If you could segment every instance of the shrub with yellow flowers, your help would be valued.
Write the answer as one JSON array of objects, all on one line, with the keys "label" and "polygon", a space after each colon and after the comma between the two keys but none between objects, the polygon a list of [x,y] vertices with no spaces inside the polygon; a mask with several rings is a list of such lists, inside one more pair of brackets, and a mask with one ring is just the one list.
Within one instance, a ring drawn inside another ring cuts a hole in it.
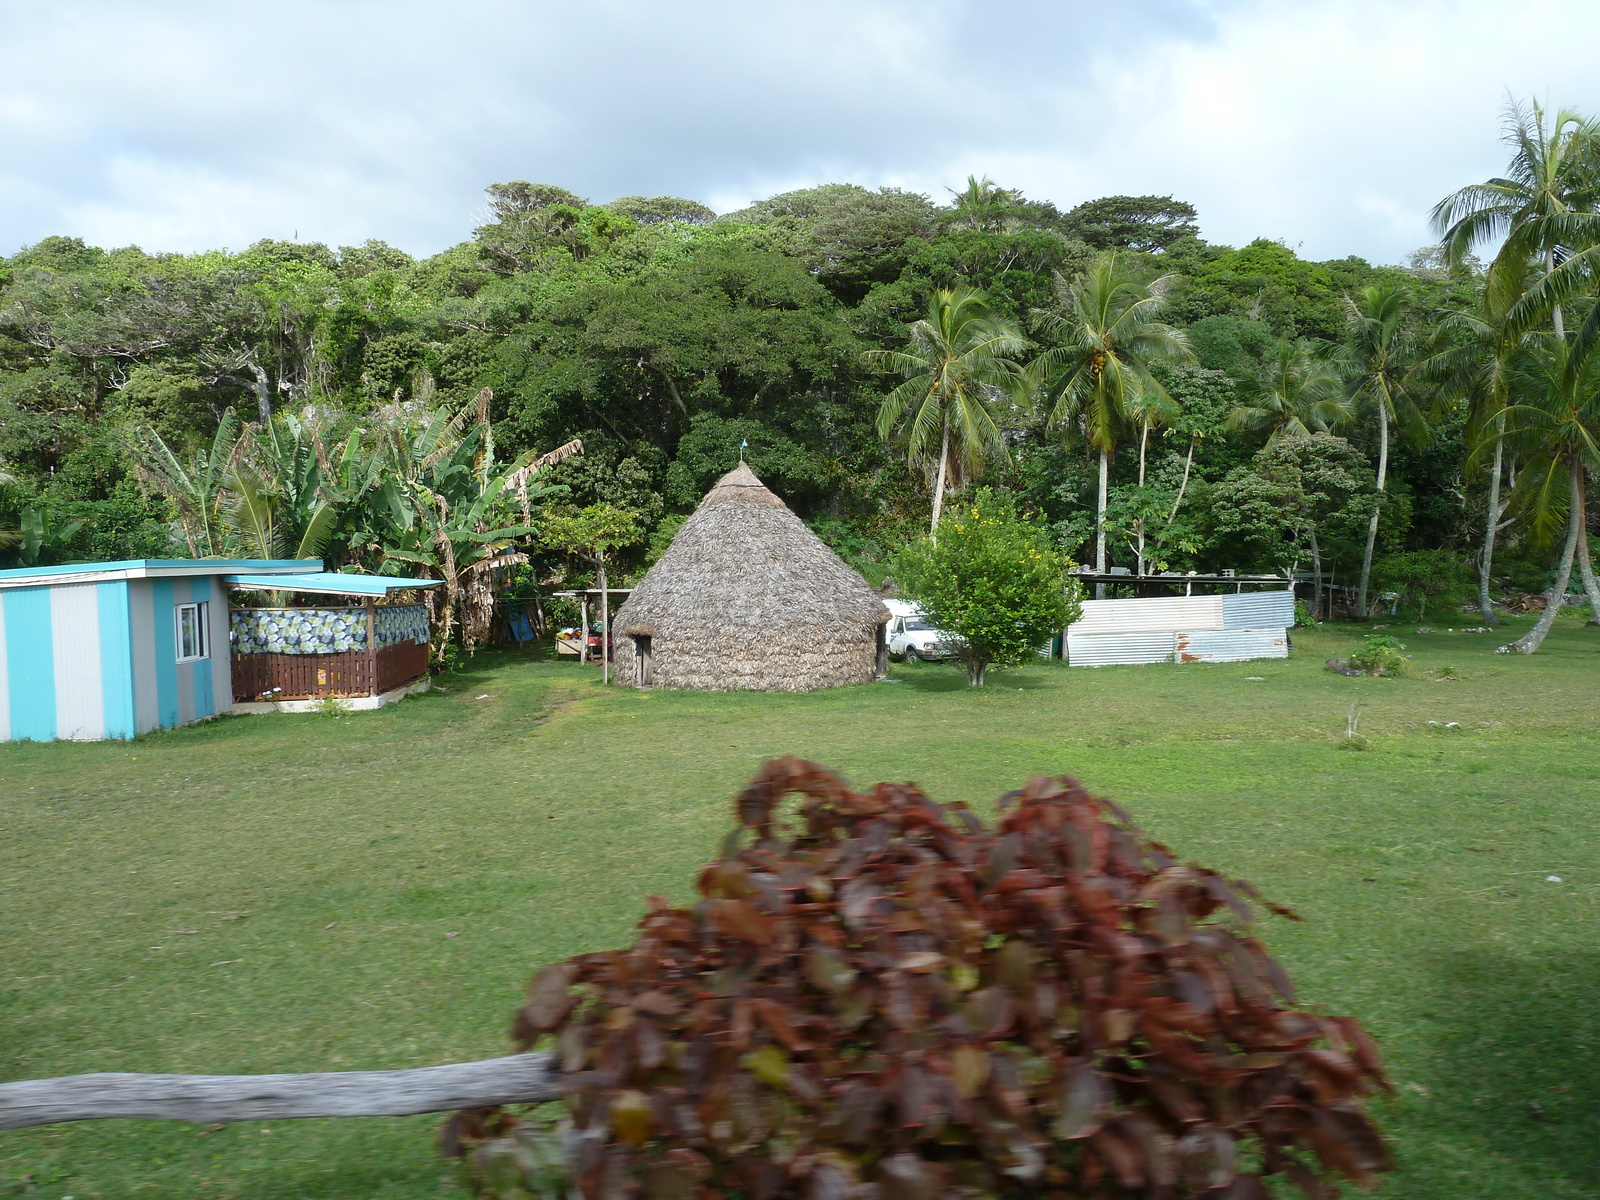
[{"label": "shrub with yellow flowers", "polygon": [[955,509],[940,523],[936,535],[907,547],[896,557],[894,575],[907,595],[919,604],[929,622],[948,636],[953,654],[965,665],[969,685],[982,685],[991,666],[1015,666],[1029,660],[1060,630],[1081,616],[1082,587],[1069,572],[1073,563],[1053,546],[1044,523],[1020,515],[1009,497],[984,487],[967,506]]}]

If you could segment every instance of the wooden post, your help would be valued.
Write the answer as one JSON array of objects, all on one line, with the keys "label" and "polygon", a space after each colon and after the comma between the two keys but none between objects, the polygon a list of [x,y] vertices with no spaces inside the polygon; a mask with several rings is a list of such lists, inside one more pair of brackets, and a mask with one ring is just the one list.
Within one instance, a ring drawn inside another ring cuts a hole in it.
[{"label": "wooden post", "polygon": [[561,1095],[558,1065],[551,1054],[532,1053],[481,1061],[414,1069],[244,1076],[199,1076],[104,1073],[0,1084],[0,1130],[24,1128],[60,1122],[112,1118],[173,1119],[200,1123],[318,1117],[407,1115],[507,1103],[557,1100]]},{"label": "wooden post", "polygon": [[580,664],[587,664],[587,640],[590,626],[588,597],[586,593],[582,599],[582,627],[580,639]]},{"label": "wooden post", "polygon": [[609,669],[611,657],[609,621],[609,598],[604,551],[602,547],[598,557],[600,587],[601,591],[602,657],[602,682],[604,686],[609,683]]},{"label": "wooden post", "polygon": [[378,664],[375,625],[375,598],[367,597],[365,604],[365,614],[367,638],[367,658],[369,678],[368,682],[371,696],[379,694],[378,683]]}]

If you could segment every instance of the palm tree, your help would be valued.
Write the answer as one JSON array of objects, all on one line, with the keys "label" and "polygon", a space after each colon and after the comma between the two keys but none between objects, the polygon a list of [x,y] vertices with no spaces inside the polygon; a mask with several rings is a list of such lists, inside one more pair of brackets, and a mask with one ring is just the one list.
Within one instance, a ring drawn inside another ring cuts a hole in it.
[{"label": "palm tree", "polygon": [[[1566,337],[1564,303],[1591,289],[1600,260],[1600,123],[1569,108],[1560,109],[1548,126],[1543,108],[1536,102],[1527,107],[1507,105],[1504,139],[1514,152],[1506,175],[1464,188],[1439,202],[1432,215],[1435,227],[1443,232],[1447,258],[1458,263],[1473,247],[1504,238],[1489,271],[1486,304],[1507,314],[1508,334],[1519,336],[1548,319],[1556,338]],[[1579,525],[1576,551],[1595,623],[1600,623],[1600,586],[1595,580],[1585,528]],[[1587,359],[1586,345],[1600,339],[1600,307],[1592,307],[1578,333],[1579,351],[1566,357],[1570,367]],[[1527,266],[1536,261],[1544,267],[1544,276],[1529,286]]]},{"label": "palm tree", "polygon": [[1367,620],[1367,595],[1388,465],[1390,421],[1397,423],[1413,441],[1423,442],[1428,435],[1426,421],[1407,390],[1407,376],[1415,365],[1417,345],[1409,319],[1412,300],[1410,289],[1394,282],[1362,288],[1354,298],[1345,297],[1350,339],[1346,355],[1357,376],[1356,399],[1368,399],[1377,415],[1379,438],[1379,454],[1376,481],[1379,503],[1372,512],[1361,566],[1355,615],[1358,620]]},{"label": "palm tree", "polygon": [[1186,335],[1157,320],[1173,276],[1163,276],[1148,284],[1119,269],[1114,253],[1107,255],[1070,285],[1058,275],[1055,282],[1058,311],[1036,313],[1040,331],[1055,344],[1038,356],[1028,368],[1048,429],[1072,430],[1099,453],[1095,570],[1102,575],[1106,570],[1105,525],[1110,457],[1120,437],[1156,402],[1172,403],[1165,390],[1149,371],[1155,361],[1184,361],[1190,357]]},{"label": "palm tree", "polygon": [[1548,537],[1564,516],[1566,528],[1554,583],[1543,615],[1525,636],[1499,649],[1505,652],[1534,653],[1548,634],[1567,588],[1586,517],[1586,472],[1600,468],[1600,350],[1593,346],[1581,351],[1570,340],[1542,333],[1515,354],[1510,371],[1510,390],[1517,400],[1502,411],[1506,438],[1521,448],[1527,459],[1513,490],[1512,503],[1527,511],[1534,538]]},{"label": "palm tree", "polygon": [[877,421],[878,434],[887,440],[897,427],[903,427],[910,462],[931,467],[934,475],[931,532],[936,533],[946,490],[957,490],[976,474],[985,457],[1005,457],[1005,446],[991,407],[1017,388],[1022,373],[1015,359],[1027,343],[1015,325],[993,315],[983,292],[966,287],[933,292],[925,317],[910,326],[910,340],[905,351],[868,351],[866,361],[907,377],[881,403]]},{"label": "palm tree", "polygon": [[1224,425],[1231,430],[1269,430],[1267,445],[1272,447],[1282,435],[1304,436],[1334,429],[1351,415],[1343,379],[1335,365],[1308,339],[1281,342],[1269,374],[1249,385],[1246,395],[1254,403],[1242,404],[1229,411]]},{"label": "palm tree", "polygon": [[[1493,610],[1490,587],[1497,536],[1506,521],[1509,499],[1502,496],[1502,480],[1508,480],[1504,410],[1510,401],[1509,371],[1519,340],[1508,335],[1503,313],[1496,315],[1485,299],[1479,312],[1453,314],[1440,323],[1435,335],[1440,347],[1416,365],[1415,377],[1436,389],[1436,404],[1442,406],[1465,402],[1467,419],[1465,432],[1470,449],[1469,462],[1491,455],[1486,522],[1478,573],[1480,617],[1486,626],[1504,623]],[[1510,460],[1510,483],[1515,479],[1515,456]]]},{"label": "palm tree", "polygon": [[1014,190],[1001,188],[986,176],[981,178],[969,175],[966,188],[955,196],[948,225],[952,228],[994,232],[1010,232],[1020,224],[1011,211],[1019,199],[1019,193]]},{"label": "palm tree", "polygon": [[[1437,203],[1431,215],[1435,228],[1442,232],[1447,261],[1458,265],[1472,249],[1504,239],[1490,267],[1488,285],[1491,301],[1504,312],[1526,292],[1526,263],[1542,259],[1548,278],[1570,259],[1574,244],[1600,244],[1596,212],[1600,199],[1600,125],[1570,108],[1562,108],[1547,127],[1544,109],[1536,102],[1526,107],[1510,102],[1505,110],[1503,140],[1513,149],[1507,175],[1463,188]],[[1565,334],[1559,288],[1542,290],[1534,305],[1544,304],[1558,338]]]}]

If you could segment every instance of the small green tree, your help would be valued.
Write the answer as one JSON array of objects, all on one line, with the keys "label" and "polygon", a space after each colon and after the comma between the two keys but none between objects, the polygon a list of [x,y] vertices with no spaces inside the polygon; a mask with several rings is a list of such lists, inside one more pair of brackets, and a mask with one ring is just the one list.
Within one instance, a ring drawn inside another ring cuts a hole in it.
[{"label": "small green tree", "polygon": [[1460,556],[1450,550],[1441,548],[1389,554],[1374,562],[1373,577],[1378,590],[1397,592],[1399,608],[1415,605],[1418,622],[1426,621],[1430,609],[1438,613],[1458,607],[1470,594],[1470,570]]},{"label": "small green tree", "polygon": [[607,557],[610,551],[639,542],[641,535],[637,513],[606,503],[600,503],[569,513],[549,516],[543,523],[542,536],[552,546],[587,559],[596,566],[598,584],[601,591],[602,652],[602,683],[609,683],[610,641]]},{"label": "small green tree", "polygon": [[942,522],[937,543],[930,537],[908,547],[896,558],[894,573],[910,597],[918,603],[931,623],[955,639],[955,652],[964,665],[970,686],[982,685],[989,666],[1014,666],[1028,660],[1055,632],[1081,617],[1081,586],[1068,574],[1072,562],[1053,546],[1046,526],[1018,515],[1010,499],[984,487],[970,504]]}]

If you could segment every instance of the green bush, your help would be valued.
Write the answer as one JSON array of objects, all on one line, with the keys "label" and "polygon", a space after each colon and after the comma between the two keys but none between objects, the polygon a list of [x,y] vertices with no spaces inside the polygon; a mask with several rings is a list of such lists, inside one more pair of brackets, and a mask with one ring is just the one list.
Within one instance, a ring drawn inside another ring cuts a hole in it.
[{"label": "green bush", "polygon": [[1369,634],[1348,660],[1352,667],[1377,675],[1394,676],[1403,673],[1410,659],[1403,653],[1407,647],[1395,637],[1383,634]]},{"label": "green bush", "polygon": [[1418,623],[1427,621],[1429,610],[1438,613],[1457,608],[1472,596],[1474,588],[1470,566],[1450,550],[1434,549],[1391,554],[1377,558],[1373,568],[1373,584],[1379,592],[1390,591],[1398,594],[1397,611],[1414,608]]},{"label": "green bush", "polygon": [[951,512],[941,523],[936,535],[909,546],[894,559],[894,577],[935,627],[951,635],[971,685],[982,685],[988,667],[1018,665],[1033,656],[1055,633],[1081,616],[1081,586],[1068,573],[1072,562],[1054,546],[1046,526],[1018,515],[1010,498],[981,488],[970,505]]}]

